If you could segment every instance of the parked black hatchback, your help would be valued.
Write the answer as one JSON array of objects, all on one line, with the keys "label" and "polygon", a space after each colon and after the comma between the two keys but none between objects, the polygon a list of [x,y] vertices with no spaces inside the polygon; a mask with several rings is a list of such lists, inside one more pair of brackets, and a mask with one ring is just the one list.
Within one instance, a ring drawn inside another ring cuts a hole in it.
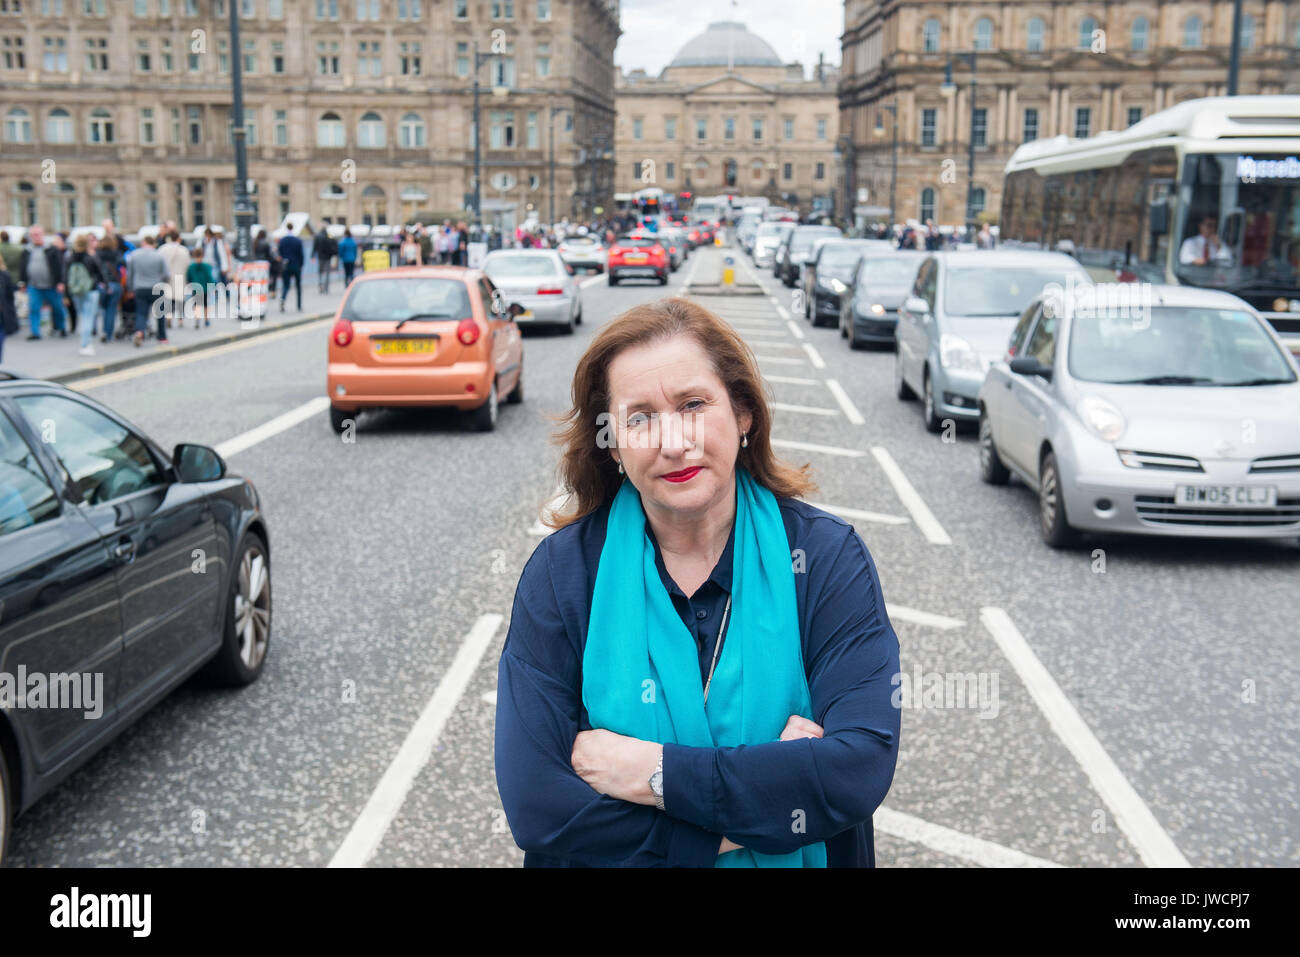
[{"label": "parked black hatchback", "polygon": [[271,640],[270,540],[253,483],[228,474],[217,452],[200,445],[177,445],[171,456],[109,408],[63,386],[0,372],[0,861],[4,855],[13,818],[71,774],[116,735],[193,674],[209,685],[242,686],[257,680]]}]

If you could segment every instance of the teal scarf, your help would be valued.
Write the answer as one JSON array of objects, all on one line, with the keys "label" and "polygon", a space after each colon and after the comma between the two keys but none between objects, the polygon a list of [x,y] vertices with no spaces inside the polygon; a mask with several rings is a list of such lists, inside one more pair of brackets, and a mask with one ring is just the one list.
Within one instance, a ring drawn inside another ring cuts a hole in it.
[{"label": "teal scarf", "polygon": [[[583,664],[583,700],[592,726],[643,740],[697,747],[730,747],[778,741],[790,714],[811,718],[812,706],[804,669],[789,545],[775,496],[737,466],[732,610],[705,708],[696,644],[660,580],[639,494],[626,479],[613,500],[596,579]],[[816,843],[787,854],[767,855],[746,848],[719,856],[716,867],[826,867],[825,844]],[[798,820],[796,808],[772,808],[772,813],[794,827]]]}]

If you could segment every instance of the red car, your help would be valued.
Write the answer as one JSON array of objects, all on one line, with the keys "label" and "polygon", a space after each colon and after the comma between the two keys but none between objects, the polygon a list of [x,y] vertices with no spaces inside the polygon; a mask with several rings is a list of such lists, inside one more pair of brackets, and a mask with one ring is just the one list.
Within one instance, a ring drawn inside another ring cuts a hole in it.
[{"label": "red car", "polygon": [[608,284],[615,287],[621,278],[636,278],[657,279],[661,285],[667,285],[669,268],[667,249],[651,234],[632,234],[620,237],[609,247],[607,261]]}]

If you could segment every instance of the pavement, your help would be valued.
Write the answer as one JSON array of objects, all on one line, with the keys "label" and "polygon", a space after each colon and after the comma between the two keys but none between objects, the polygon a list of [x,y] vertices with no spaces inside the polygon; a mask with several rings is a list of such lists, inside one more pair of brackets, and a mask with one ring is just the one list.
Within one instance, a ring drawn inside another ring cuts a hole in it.
[{"label": "pavement", "polygon": [[[574,365],[603,325],[634,304],[675,294],[718,269],[719,250],[697,250],[668,285],[584,279],[584,322],[571,334],[525,329],[525,401],[503,406],[495,432],[467,432],[454,414],[414,411],[362,414],[353,435],[334,435],[325,414],[326,321],[75,383],[168,446],[186,440],[224,448],[231,470],[256,482],[271,531],[275,609],[268,663],[260,680],[242,691],[177,690],[15,822],[8,862],[14,866],[321,866],[333,862],[382,866],[518,866],[522,860],[497,795],[493,750],[497,671],[519,574],[546,531],[536,519],[556,488],[555,418],[568,410]],[[851,350],[834,328],[816,328],[792,311],[793,294],[738,253],[738,270],[766,291],[759,297],[700,297],[751,343],[771,391],[775,450],[794,465],[810,464],[819,488],[811,502],[852,522],[875,559],[908,680],[972,675],[986,690],[964,703],[944,693],[906,696],[894,785],[874,818],[879,866],[1019,867],[1300,866],[1300,714],[1297,710],[1300,549],[1293,543],[1097,538],[1072,551],[1054,552],[1038,540],[1035,492],[1017,481],[998,489],[981,483],[974,435],[926,433],[917,404],[892,394],[892,350]]]},{"label": "pavement", "polygon": [[27,322],[15,335],[6,337],[0,368],[27,376],[62,382],[70,382],[101,374],[162,360],[197,350],[207,349],[312,321],[334,313],[342,297],[344,287],[341,272],[335,271],[328,295],[318,291],[315,267],[303,277],[302,310],[297,310],[295,291],[291,288],[286,312],[280,312],[277,295],[268,295],[266,315],[256,320],[242,320],[232,317],[212,319],[209,326],[194,329],[193,320],[168,330],[168,345],[162,347],[153,339],[146,339],[140,347],[134,346],[130,337],[101,343],[96,335],[92,344],[96,354],[92,358],[79,355],[80,327],[65,338],[51,337],[51,322],[47,313],[43,326],[43,339],[36,341],[27,341]]}]

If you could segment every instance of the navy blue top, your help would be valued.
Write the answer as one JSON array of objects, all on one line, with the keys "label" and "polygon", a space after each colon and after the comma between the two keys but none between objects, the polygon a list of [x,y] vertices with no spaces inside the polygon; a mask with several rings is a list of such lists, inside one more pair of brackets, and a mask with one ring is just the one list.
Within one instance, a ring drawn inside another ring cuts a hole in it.
[{"label": "navy blue top", "polygon": [[[571,768],[575,735],[591,727],[581,696],[582,662],[596,573],[606,534],[610,504],[546,537],[527,562],[517,588],[507,639],[499,665],[495,745],[496,776],[505,814],[528,866],[714,866],[722,836],[761,853],[785,853],[824,840],[829,866],[875,866],[871,816],[890,788],[897,754],[901,712],[892,705],[893,677],[899,673],[899,652],[872,559],[857,532],[840,518],[794,499],[777,499],[792,552],[803,655],[815,720],[824,730],[824,738],[717,748],[664,745],[664,811],[598,794]],[[708,580],[687,597],[666,572],[658,543],[651,532],[659,575],[698,648],[702,680],[707,674],[732,576],[734,531]]]},{"label": "navy blue top", "polygon": [[288,233],[280,238],[278,245],[278,252],[287,267],[293,269],[301,269],[304,262],[304,248],[300,239],[292,233]]}]

